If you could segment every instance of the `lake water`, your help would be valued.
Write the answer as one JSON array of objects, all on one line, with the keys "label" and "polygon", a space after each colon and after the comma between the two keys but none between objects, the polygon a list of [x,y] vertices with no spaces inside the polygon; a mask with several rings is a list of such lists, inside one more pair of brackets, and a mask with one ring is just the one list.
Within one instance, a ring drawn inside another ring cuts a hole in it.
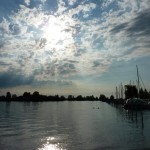
[{"label": "lake water", "polygon": [[118,106],[118,107],[101,102],[67,102],[40,102],[34,103],[30,102],[26,103],[22,102],[0,102],[0,150],[119,150],[150,150],[150,111],[136,112],[127,111]]}]

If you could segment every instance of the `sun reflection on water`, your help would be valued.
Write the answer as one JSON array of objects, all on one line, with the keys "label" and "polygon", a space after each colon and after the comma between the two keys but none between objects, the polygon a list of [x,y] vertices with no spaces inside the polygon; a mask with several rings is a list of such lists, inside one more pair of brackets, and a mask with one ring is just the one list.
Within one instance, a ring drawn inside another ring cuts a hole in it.
[{"label": "sun reflection on water", "polygon": [[60,143],[59,143],[57,138],[53,137],[48,137],[46,138],[41,140],[43,143],[44,141],[44,143],[41,148],[37,149],[40,150],[64,150],[66,149],[62,148]]}]

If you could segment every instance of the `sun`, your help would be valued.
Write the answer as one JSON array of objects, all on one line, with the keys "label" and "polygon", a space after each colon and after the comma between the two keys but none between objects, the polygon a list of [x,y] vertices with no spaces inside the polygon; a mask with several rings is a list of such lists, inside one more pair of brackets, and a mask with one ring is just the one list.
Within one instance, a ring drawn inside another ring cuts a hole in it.
[{"label": "sun", "polygon": [[67,46],[67,45],[69,41],[69,39],[72,39],[72,33],[67,31],[71,31],[67,29],[69,28],[66,24],[66,20],[61,20],[63,19],[58,17],[52,16],[51,16],[48,21],[47,21],[42,29],[43,33],[43,39],[44,37],[47,41],[47,46],[49,46],[51,48],[55,48],[62,47],[60,48]]},{"label": "sun", "polygon": [[62,24],[63,23],[57,22],[56,18],[52,17],[54,18],[51,17],[51,18],[46,25],[44,29],[44,36],[47,40],[57,42],[59,40],[60,40],[62,32],[62,27],[63,29]]}]

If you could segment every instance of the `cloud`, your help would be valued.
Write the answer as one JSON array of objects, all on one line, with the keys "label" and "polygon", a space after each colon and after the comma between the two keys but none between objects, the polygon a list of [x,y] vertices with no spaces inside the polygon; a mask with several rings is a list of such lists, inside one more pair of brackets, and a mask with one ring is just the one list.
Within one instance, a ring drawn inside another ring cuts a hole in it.
[{"label": "cloud", "polygon": [[30,4],[30,0],[24,0],[25,3],[28,7]]},{"label": "cloud", "polygon": [[38,81],[34,82],[32,86],[37,87],[47,86],[52,88],[53,86],[53,88],[56,87],[56,88],[61,87],[70,87],[74,86],[74,83],[72,81],[66,80],[50,80],[48,81]]},{"label": "cloud", "polygon": [[0,84],[1,82],[0,87],[3,88],[14,87],[22,85],[31,85],[33,83],[34,79],[34,77],[32,76],[27,77],[21,74],[17,74],[16,72],[2,72],[4,73],[0,73]]},{"label": "cloud", "polygon": [[[124,60],[129,60],[133,58],[143,57],[150,54],[148,50],[149,45],[148,44],[150,41],[149,42],[150,30],[149,28],[150,24],[150,11],[146,9],[145,9],[136,14],[135,16],[135,13],[131,19],[127,22],[121,23],[115,26],[110,30],[111,36],[113,36],[120,41],[121,41],[120,44],[122,47],[122,54],[120,54],[121,58]],[[119,43],[118,41],[117,43]]]},{"label": "cloud", "polygon": [[[13,77],[10,82],[15,82],[18,84],[28,84],[27,77],[31,77],[34,76],[34,82],[36,81],[45,83],[46,82],[58,79],[58,80],[71,79],[73,76],[77,78],[83,76],[90,76],[94,77],[108,71],[109,68],[114,61],[127,61],[135,58],[142,57],[149,54],[148,46],[149,48],[150,22],[149,1],[124,0],[120,1],[113,0],[107,1],[91,1],[93,0],[85,1],[72,0],[66,1],[62,0],[56,1],[40,0],[36,1],[24,0],[24,2],[18,4],[18,11],[11,12],[8,17],[4,17],[0,23],[0,72],[3,76],[3,72],[8,78],[10,74],[10,69],[13,73]],[[15,76],[14,70],[18,70],[19,73]],[[15,80],[18,76],[19,83]]]},{"label": "cloud", "polygon": [[101,65],[100,64],[99,60],[95,60],[94,62],[93,60],[93,67],[97,67]]},{"label": "cloud", "polygon": [[36,47],[42,49],[40,48],[44,48],[44,46],[45,46],[47,41],[46,38],[42,38],[36,41]]},{"label": "cloud", "polygon": [[122,32],[127,28],[128,24],[129,23],[123,23],[121,24],[116,26],[111,30],[112,34],[119,33],[117,32]]},{"label": "cloud", "polygon": [[[72,81],[68,80],[53,80],[43,81],[35,79],[36,78],[32,75],[33,76],[25,76],[19,73],[13,72],[15,71],[9,71],[11,72],[6,72],[0,73],[0,88],[8,88],[22,86],[29,86],[38,87],[43,86],[56,87],[60,86],[63,87],[65,87],[63,86],[68,87],[73,85]],[[8,64],[4,64],[2,65],[6,65]]]},{"label": "cloud", "polygon": [[78,0],[68,0],[69,5],[74,5],[77,1]]},{"label": "cloud", "polygon": [[127,23],[128,22],[120,24],[114,27],[111,31],[113,34],[120,32],[124,32],[128,35],[127,36],[131,37],[129,36],[138,36],[136,37],[143,36],[150,36],[150,27],[149,29],[150,23],[150,12],[149,10],[145,10],[145,11],[140,13],[134,18]]},{"label": "cloud", "polygon": [[3,36],[5,36],[3,35],[9,33],[9,25],[10,25],[9,21],[4,18],[2,22],[0,24],[0,31],[1,31],[0,35]]},{"label": "cloud", "polygon": [[66,62],[64,63],[59,65],[58,69],[58,73],[61,77],[61,75],[70,76],[72,74],[76,73],[76,69],[75,64],[77,63],[73,64],[75,63],[70,63]]},{"label": "cloud", "polygon": [[128,36],[150,36],[150,27],[149,29],[150,25],[150,11],[148,10],[144,10],[146,11],[142,12],[139,14],[138,15],[134,20],[133,18],[133,21],[130,27],[126,30],[128,34]]}]

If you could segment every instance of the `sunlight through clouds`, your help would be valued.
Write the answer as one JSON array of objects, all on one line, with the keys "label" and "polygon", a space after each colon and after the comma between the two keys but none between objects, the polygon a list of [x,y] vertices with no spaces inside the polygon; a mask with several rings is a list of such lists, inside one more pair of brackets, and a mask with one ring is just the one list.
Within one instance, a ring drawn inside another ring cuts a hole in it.
[{"label": "sunlight through clouds", "polygon": [[60,48],[63,49],[70,45],[72,42],[73,44],[73,36],[72,38],[73,31],[71,27],[69,27],[69,25],[74,23],[73,22],[70,18],[68,18],[65,16],[57,17],[53,16],[49,16],[49,18],[46,23],[45,23],[41,29],[43,33],[43,38],[45,38],[47,42],[47,48],[51,49],[53,48],[54,50],[54,48],[59,50]]},{"label": "sunlight through clouds", "polygon": [[[91,76],[91,79],[99,76],[100,77],[111,70],[111,66],[115,63],[119,61],[126,63],[135,59],[144,58],[146,56],[150,57],[149,45],[149,40],[150,32],[149,27],[150,23],[149,18],[150,20],[150,0],[133,1],[125,0],[96,1],[86,0],[81,1],[77,0],[60,0],[56,1],[40,0],[37,1],[33,0],[25,0],[22,2],[10,2],[14,7],[7,7],[6,12],[3,13],[0,18],[0,74],[9,74],[9,72],[14,72],[18,75],[22,76],[23,74],[25,79],[29,77],[33,76],[33,83],[54,80],[67,80],[76,85],[79,77],[81,78]],[[2,0],[1,5],[5,8],[5,4]],[[8,12],[7,9],[11,9]]]}]

